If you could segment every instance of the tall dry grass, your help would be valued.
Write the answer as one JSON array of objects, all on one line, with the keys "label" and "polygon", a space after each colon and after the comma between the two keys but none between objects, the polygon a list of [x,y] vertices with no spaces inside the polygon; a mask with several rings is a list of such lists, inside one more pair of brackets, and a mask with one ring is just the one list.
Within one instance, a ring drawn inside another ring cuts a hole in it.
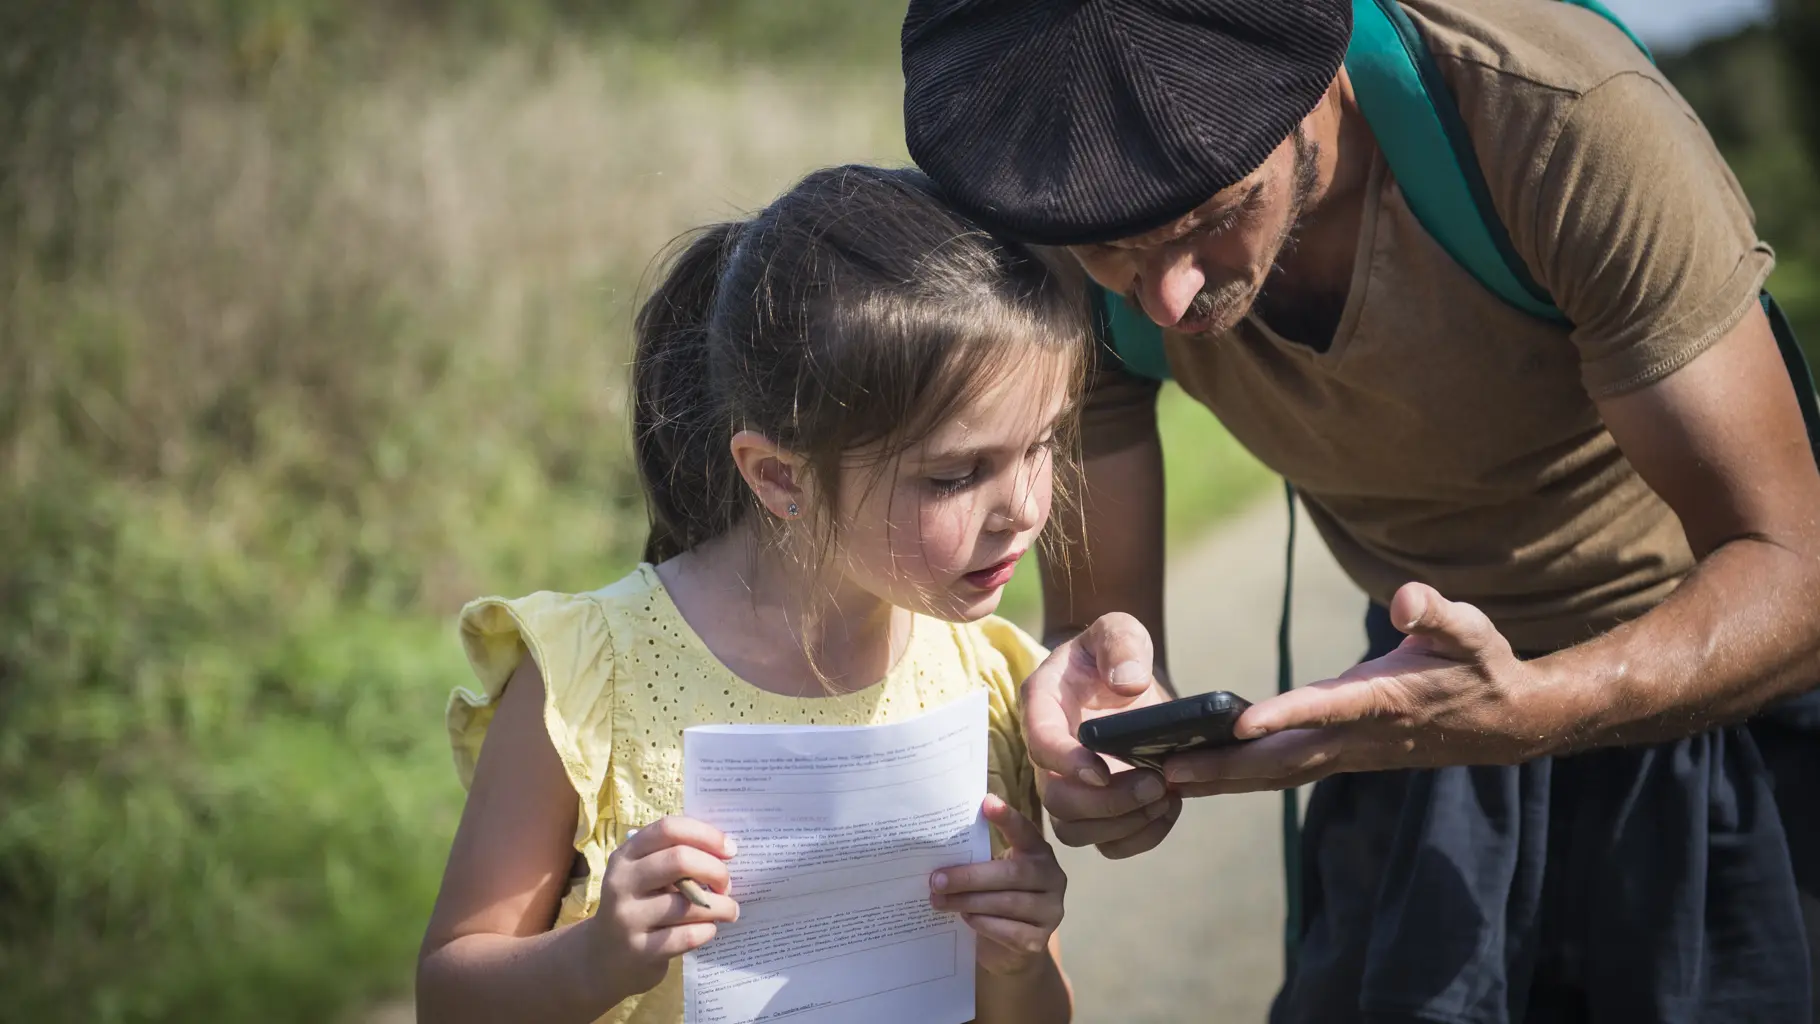
[{"label": "tall dry grass", "polygon": [[759,204],[811,166],[901,155],[895,79],[729,68],[704,58],[604,44],[495,49],[454,70],[409,62],[352,79],[309,65],[248,89],[227,69],[194,59],[109,69],[123,85],[74,132],[67,117],[24,117],[43,132],[9,145],[6,183],[21,213],[0,243],[0,538],[0,869],[0,1020],[320,1020],[405,978],[459,799],[437,728],[442,699],[463,671],[443,622],[457,601],[481,592],[594,586],[627,568],[644,530],[625,445],[624,376],[631,305],[651,254],[683,228]]}]

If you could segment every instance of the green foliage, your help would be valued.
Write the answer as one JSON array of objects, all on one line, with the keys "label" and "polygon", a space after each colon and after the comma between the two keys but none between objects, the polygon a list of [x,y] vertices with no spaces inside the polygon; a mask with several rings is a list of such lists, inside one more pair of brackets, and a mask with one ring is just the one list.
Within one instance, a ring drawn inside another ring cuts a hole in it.
[{"label": "green foliage", "polygon": [[1813,61],[1799,55],[1813,53],[1816,12],[1812,3],[1787,3],[1782,7],[1782,22],[1774,27],[1752,27],[1662,60],[1661,67],[1705,123],[1752,202],[1760,235],[1777,248],[1780,264],[1770,283],[1812,358],[1820,358],[1820,199],[1820,147],[1802,133],[1815,128],[1814,112],[1820,109],[1820,83]]},{"label": "green foliage", "polygon": [[1820,62],[1815,59],[1820,53],[1820,3],[1815,0],[1777,0],[1778,36],[1781,40],[1794,108],[1804,135],[1809,155],[1816,166],[1820,166]]}]

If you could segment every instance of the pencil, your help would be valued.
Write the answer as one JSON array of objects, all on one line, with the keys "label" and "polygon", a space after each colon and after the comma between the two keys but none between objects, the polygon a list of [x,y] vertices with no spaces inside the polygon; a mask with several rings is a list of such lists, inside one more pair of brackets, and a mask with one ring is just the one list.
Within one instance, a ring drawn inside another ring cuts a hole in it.
[{"label": "pencil", "polygon": [[698,907],[706,908],[710,906],[699,884],[690,878],[682,878],[676,884],[676,888],[687,901]]}]

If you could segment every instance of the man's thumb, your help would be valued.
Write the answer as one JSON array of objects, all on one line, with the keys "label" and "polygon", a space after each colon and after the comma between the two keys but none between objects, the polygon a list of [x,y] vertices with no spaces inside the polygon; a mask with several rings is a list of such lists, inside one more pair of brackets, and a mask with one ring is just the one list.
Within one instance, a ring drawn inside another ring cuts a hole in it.
[{"label": "man's thumb", "polygon": [[1076,638],[1076,645],[1090,656],[1098,671],[1099,678],[1115,693],[1128,697],[1138,696],[1147,691],[1153,680],[1154,648],[1148,632],[1136,618],[1124,613],[1114,612],[1101,616]]},{"label": "man's thumb", "polygon": [[1474,605],[1448,600],[1432,587],[1419,583],[1408,583],[1398,590],[1392,601],[1390,611],[1393,624],[1405,634],[1425,640],[1428,649],[1443,656],[1464,659],[1478,658],[1502,648],[1508,653],[1508,645],[1484,613]]}]

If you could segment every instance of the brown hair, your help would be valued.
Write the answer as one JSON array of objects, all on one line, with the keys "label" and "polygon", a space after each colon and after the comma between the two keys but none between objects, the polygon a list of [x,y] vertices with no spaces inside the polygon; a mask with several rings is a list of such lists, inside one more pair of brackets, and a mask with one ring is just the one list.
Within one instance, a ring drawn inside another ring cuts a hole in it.
[{"label": "brown hair", "polygon": [[[883,462],[917,442],[1036,349],[1070,355],[1070,392],[1077,395],[1090,337],[1084,290],[1073,262],[993,237],[943,203],[934,186],[921,172],[848,165],[814,172],[749,220],[716,224],[686,239],[637,317],[633,374],[635,451],[652,523],[644,558],[657,563],[733,529],[756,503],[730,456],[727,442],[739,429],[755,430],[806,461],[826,509],[837,500],[842,460],[863,447]],[[1066,437],[1057,458],[1073,450]]]}]

